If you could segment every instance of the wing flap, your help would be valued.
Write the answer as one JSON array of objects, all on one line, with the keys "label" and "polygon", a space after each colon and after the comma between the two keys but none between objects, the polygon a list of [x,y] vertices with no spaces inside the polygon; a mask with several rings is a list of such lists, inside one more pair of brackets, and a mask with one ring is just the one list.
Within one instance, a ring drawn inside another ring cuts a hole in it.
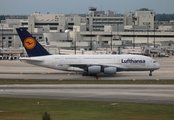
[{"label": "wing flap", "polygon": [[69,66],[76,67],[83,69],[89,66],[97,66],[110,67],[112,66],[113,67],[121,68],[123,66],[119,65],[108,64],[104,63],[106,64],[97,64],[93,63],[95,64],[69,64]]}]

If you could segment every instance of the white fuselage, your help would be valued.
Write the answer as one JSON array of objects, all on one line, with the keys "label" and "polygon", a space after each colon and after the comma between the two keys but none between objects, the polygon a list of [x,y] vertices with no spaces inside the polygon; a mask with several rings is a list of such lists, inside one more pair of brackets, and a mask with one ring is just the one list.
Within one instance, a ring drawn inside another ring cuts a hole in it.
[{"label": "white fuselage", "polygon": [[[35,57],[31,57],[26,59],[21,58],[21,60],[23,60],[27,62],[28,63],[36,65],[50,68],[59,70],[68,71],[85,72],[83,71],[85,70],[78,66],[84,65],[91,66],[99,65],[103,66],[116,67],[118,72],[121,71],[152,71],[160,68],[160,64],[150,57],[139,55],[47,55],[49,56]],[[41,62],[39,61],[34,61],[37,60],[41,60]],[[75,68],[74,66],[75,64]]]}]

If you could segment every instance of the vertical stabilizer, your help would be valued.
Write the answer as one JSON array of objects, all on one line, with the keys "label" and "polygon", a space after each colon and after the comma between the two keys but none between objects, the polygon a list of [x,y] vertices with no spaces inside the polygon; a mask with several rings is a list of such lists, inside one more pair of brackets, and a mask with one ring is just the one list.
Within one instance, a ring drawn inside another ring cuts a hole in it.
[{"label": "vertical stabilizer", "polygon": [[33,37],[26,29],[22,28],[18,28],[16,29],[19,36],[28,55],[30,57],[43,56],[50,55],[50,53],[46,50],[45,49],[38,41],[33,38]]}]

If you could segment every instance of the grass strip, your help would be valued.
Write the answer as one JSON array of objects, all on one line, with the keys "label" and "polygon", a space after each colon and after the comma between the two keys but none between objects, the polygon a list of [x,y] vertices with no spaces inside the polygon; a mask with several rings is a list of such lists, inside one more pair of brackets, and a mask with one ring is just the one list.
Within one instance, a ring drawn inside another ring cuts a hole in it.
[{"label": "grass strip", "polygon": [[85,101],[63,100],[59,100],[35,99],[15,98],[0,98],[0,120],[40,120],[42,119],[42,115],[44,112],[48,112],[51,116],[53,120],[160,120],[173,120],[174,118],[174,105],[158,104],[150,104],[128,103],[124,103],[102,102]]}]

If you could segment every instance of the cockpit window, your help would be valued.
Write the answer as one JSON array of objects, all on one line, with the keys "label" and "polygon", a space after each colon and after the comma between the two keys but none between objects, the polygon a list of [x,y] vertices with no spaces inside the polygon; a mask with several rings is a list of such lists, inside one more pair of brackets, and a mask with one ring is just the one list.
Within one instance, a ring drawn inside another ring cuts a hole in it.
[{"label": "cockpit window", "polygon": [[153,63],[156,63],[156,61],[153,61]]}]

